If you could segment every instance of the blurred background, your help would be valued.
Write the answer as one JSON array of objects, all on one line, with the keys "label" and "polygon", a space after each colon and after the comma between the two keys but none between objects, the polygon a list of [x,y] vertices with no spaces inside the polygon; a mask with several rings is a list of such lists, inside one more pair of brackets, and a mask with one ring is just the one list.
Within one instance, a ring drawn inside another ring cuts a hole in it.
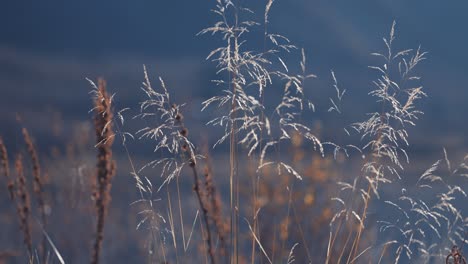
[{"label": "blurred background", "polygon": [[[132,107],[136,108],[142,97],[143,65],[147,65],[150,74],[156,82],[158,76],[162,77],[178,102],[187,102],[186,119],[194,137],[202,138],[211,146],[209,128],[203,125],[210,118],[209,114],[200,111],[202,101],[220,92],[210,81],[216,77],[215,64],[205,60],[208,53],[222,44],[219,39],[210,35],[196,36],[199,31],[213,24],[217,19],[211,11],[217,1],[106,0],[102,1],[29,1],[3,1],[0,10],[0,132],[12,154],[23,149],[20,128],[25,125],[34,136],[38,148],[45,161],[63,157],[67,150],[65,146],[75,139],[77,148],[83,147],[83,159],[93,159],[92,139],[80,143],[79,138],[92,131],[90,86],[86,79],[106,78],[110,92],[115,94],[117,108]],[[393,21],[397,21],[395,49],[418,48],[428,52],[427,59],[417,69],[428,97],[417,104],[424,113],[416,127],[410,129],[410,152],[418,159],[413,161],[421,172],[442,155],[444,146],[450,158],[460,160],[468,148],[468,103],[468,60],[467,1],[405,0],[276,0],[270,14],[270,31],[287,35],[291,41],[306,50],[308,71],[319,76],[306,84],[317,109],[314,119],[323,127],[322,133],[331,139],[343,135],[340,128],[365,118],[365,113],[373,110],[373,99],[366,95],[372,89],[371,81],[377,76],[367,67],[380,62],[369,53],[384,51],[383,37],[387,36]],[[135,214],[129,205],[138,196],[128,169],[124,164],[116,177],[113,193],[115,206],[120,214]],[[341,89],[347,89],[343,104],[344,113],[330,121],[328,114],[329,97],[334,95],[330,70],[335,72]],[[2,226],[0,249],[20,249],[22,239],[17,236],[10,242],[17,230],[11,225],[12,230],[8,231]],[[253,9],[261,21],[266,1],[237,1]],[[130,240],[124,236],[138,235],[134,228],[137,223],[125,220],[123,237],[116,237],[113,241]],[[83,184],[62,175],[62,179],[78,197]],[[89,247],[86,241],[63,238],[67,243],[58,243],[65,247]],[[133,153],[136,160],[150,159],[151,152],[134,146]],[[136,246],[107,259],[110,263],[117,263],[119,254],[134,256],[139,254]],[[7,195],[2,192],[2,214],[10,214]],[[127,164],[121,148],[116,147],[117,158]],[[69,215],[67,225],[81,223],[79,216],[75,219]],[[78,260],[80,253],[69,253],[68,258]],[[54,163],[47,170],[61,171]],[[57,223],[65,223],[59,213],[53,213],[58,216]],[[53,234],[59,240],[60,234]]]},{"label": "blurred background", "polygon": [[[122,105],[134,105],[143,76],[142,64],[146,64],[154,78],[162,76],[170,88],[179,91],[180,100],[193,104],[196,109],[200,101],[217,92],[210,82],[215,72],[214,64],[205,60],[206,55],[219,44],[218,38],[207,36],[195,36],[200,30],[212,24],[216,18],[211,11],[216,1],[158,1],[142,0],[129,3],[125,1],[48,1],[39,3],[24,1],[11,1],[3,4],[0,14],[0,86],[2,90],[0,101],[0,123],[4,137],[14,137],[15,113],[23,113],[24,118],[30,117],[34,129],[48,130],[40,120],[50,111],[58,111],[67,121],[88,119],[87,112],[90,108],[89,92],[90,88],[85,78],[105,77]],[[419,69],[428,97],[423,103],[422,108],[426,114],[416,129],[425,133],[415,133],[413,140],[429,146],[444,146],[453,151],[459,147],[466,146],[466,123],[467,103],[466,73],[468,57],[468,35],[465,29],[467,23],[465,15],[468,4],[461,0],[446,2],[435,1],[365,0],[355,4],[348,1],[320,1],[290,0],[275,2],[271,12],[271,31],[285,34],[297,45],[306,49],[310,71],[319,77],[309,83],[308,89],[331,89],[330,70],[335,70],[342,88],[347,89],[346,103],[351,106],[349,112],[356,112],[355,117],[361,117],[366,105],[361,103],[368,91],[373,76],[367,66],[377,62],[369,53],[384,50],[382,37],[387,36],[393,19],[397,21],[396,49],[420,47],[429,52],[428,58]],[[253,6],[247,1],[241,1],[262,15],[264,1],[257,1]],[[43,131],[41,137],[51,133]],[[352,122],[358,118],[347,118]]]}]

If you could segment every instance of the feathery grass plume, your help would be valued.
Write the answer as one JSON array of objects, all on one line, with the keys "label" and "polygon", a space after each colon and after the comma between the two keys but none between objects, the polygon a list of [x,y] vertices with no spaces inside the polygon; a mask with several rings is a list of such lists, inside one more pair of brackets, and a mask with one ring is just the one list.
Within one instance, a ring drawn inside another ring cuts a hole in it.
[{"label": "feathery grass plume", "polygon": [[15,188],[14,181],[10,176],[9,164],[8,153],[5,145],[3,141],[2,137],[0,137],[0,161],[1,165],[0,167],[2,170],[7,180],[7,186],[9,194],[11,200],[14,201],[15,197]]},{"label": "feathery grass plume", "polygon": [[24,173],[23,158],[21,154],[19,154],[16,159],[15,163],[16,173],[17,174],[16,183],[17,188],[16,189],[17,205],[17,209],[20,220],[20,227],[23,233],[24,243],[28,251],[29,256],[32,257],[33,255],[32,246],[32,242],[31,227],[30,222],[31,208],[30,195],[27,188],[27,183],[26,178]]},{"label": "feathery grass plume", "polygon": [[[225,111],[220,116],[213,119],[207,124],[223,127],[224,133],[215,144],[215,147],[229,139],[230,155],[230,173],[229,177],[230,187],[231,235],[231,260],[236,262],[238,254],[238,239],[239,217],[237,209],[239,205],[239,180],[237,162],[239,152],[238,145],[244,146],[249,157],[253,158],[254,154],[258,154],[258,173],[266,166],[276,165],[278,175],[284,171],[300,179],[301,175],[290,165],[281,159],[271,162],[266,160],[267,154],[278,150],[281,144],[291,139],[290,132],[297,131],[323,153],[323,148],[322,144],[309,127],[300,120],[301,113],[306,110],[314,110],[314,106],[306,97],[304,93],[304,81],[316,75],[306,73],[306,63],[304,49],[300,64],[302,72],[298,74],[290,74],[288,66],[282,56],[298,49],[290,43],[289,39],[279,34],[267,32],[268,15],[274,1],[270,1],[266,4],[264,19],[265,26],[264,39],[264,50],[260,52],[256,51],[254,47],[250,48],[247,36],[251,29],[261,24],[248,19],[242,21],[241,17],[252,15],[253,11],[230,1],[218,0],[214,13],[219,17],[219,21],[212,26],[203,30],[198,34],[219,34],[224,42],[224,46],[215,49],[206,57],[217,64],[218,74],[221,78],[212,82],[223,88],[222,93],[203,102],[202,111],[213,105]],[[264,91],[276,82],[280,82],[285,84],[280,104],[274,107],[263,105],[270,93]],[[281,157],[277,151],[273,157]]]},{"label": "feathery grass plume", "polygon": [[18,252],[11,250],[4,250],[0,252],[0,264],[5,264],[9,260],[17,257],[20,256],[20,252]]},{"label": "feathery grass plume", "polygon": [[[144,74],[144,79],[142,89],[146,96],[146,99],[140,103],[140,113],[134,117],[144,120],[147,126],[137,131],[136,134],[139,140],[147,139],[157,142],[154,151],[164,156],[164,158],[152,160],[143,166],[137,171],[133,172],[137,188],[140,193],[141,199],[133,203],[141,205],[142,209],[138,214],[141,218],[137,225],[137,229],[144,227],[151,231],[151,235],[148,245],[153,248],[148,252],[160,252],[160,254],[166,262],[165,236],[165,232],[168,231],[173,239],[175,245],[175,236],[173,228],[167,228],[162,225],[168,224],[165,218],[159,211],[155,202],[161,200],[157,196],[162,188],[167,185],[174,179],[179,176],[182,170],[189,162],[180,158],[179,152],[183,145],[193,149],[193,145],[180,133],[182,129],[177,122],[177,119],[181,117],[178,110],[180,106],[172,105],[170,101],[170,95],[166,88],[164,81],[160,77],[162,92],[156,91],[152,86],[147,70],[146,66],[143,66]],[[144,170],[157,167],[161,167],[160,177],[164,180],[160,186],[154,186],[152,180],[147,177],[142,175]]]},{"label": "feathery grass plume", "polygon": [[104,227],[105,219],[111,199],[110,193],[112,180],[115,174],[116,168],[115,162],[112,158],[112,150],[111,148],[114,140],[113,123],[112,102],[111,97],[106,90],[106,82],[102,79],[98,79],[98,86],[94,86],[93,94],[94,106],[94,119],[97,142],[96,147],[98,151],[96,170],[96,189],[94,193],[95,204],[97,213],[97,218],[96,235],[93,247],[92,258],[91,263],[95,264],[99,263],[100,252],[101,252],[104,235]]},{"label": "feathery grass plume", "polygon": [[[395,263],[417,262],[428,263],[435,261],[441,263],[446,259],[448,253],[457,245],[461,245],[466,240],[466,229],[468,225],[468,215],[463,209],[466,204],[468,196],[465,191],[468,186],[468,156],[453,171],[447,157],[445,157],[446,171],[443,167],[443,159],[437,161],[420,176],[415,186],[403,190],[398,196],[390,198],[385,201],[386,208],[391,214],[385,220],[379,221],[380,234],[385,242],[389,245],[387,250],[395,250],[390,258],[395,259]],[[430,191],[430,195],[426,194]]]},{"label": "feathery grass plume", "polygon": [[342,112],[340,104],[341,104],[343,97],[346,91],[346,89],[340,90],[336,76],[334,71],[331,71],[331,75],[333,82],[333,87],[335,88],[336,94],[336,99],[334,99],[330,97],[329,99],[332,105],[331,106],[328,110],[328,112],[336,111],[337,113],[341,114]]},{"label": "feathery grass plume", "polygon": [[[27,129],[23,127],[22,131],[23,137],[27,146],[28,152],[32,162],[33,168],[33,188],[39,207],[42,223],[44,230],[47,223],[46,208],[45,196],[43,187],[44,183],[44,178],[41,173],[41,169],[37,152],[29,133]],[[45,262],[46,258],[46,239],[44,236],[41,244],[41,248],[42,262]]]},{"label": "feathery grass plume", "polygon": [[[213,80],[216,85],[228,88],[222,91],[223,95],[215,96],[203,102],[203,110],[213,104],[220,108],[226,105],[227,113],[210,121],[208,124],[224,127],[225,131],[224,135],[216,142],[215,146],[227,140],[231,135],[235,135],[239,138],[237,143],[245,146],[249,156],[259,149],[264,142],[259,142],[263,138],[276,138],[272,130],[274,124],[265,116],[261,119],[261,113],[265,112],[274,117],[279,117],[277,128],[279,132],[278,138],[282,140],[290,139],[288,130],[298,131],[301,135],[317,144],[322,151],[322,146],[320,142],[306,125],[296,121],[302,111],[308,109],[315,110],[314,104],[305,97],[304,90],[304,82],[308,79],[317,77],[306,72],[306,60],[305,51],[301,49],[300,73],[295,75],[290,74],[286,61],[280,57],[298,49],[284,36],[266,32],[268,44],[271,48],[262,52],[248,50],[246,36],[253,27],[260,24],[253,21],[238,21],[238,12],[254,13],[249,9],[235,6],[231,1],[219,1],[214,11],[221,19],[215,26],[204,29],[198,34],[220,34],[227,46],[217,48],[206,57],[216,63],[219,69],[218,74],[226,74],[231,77],[227,80]],[[276,106],[269,109],[263,104],[262,96],[266,96],[264,92],[267,87],[272,85],[275,77],[285,84],[281,102]],[[228,22],[233,15],[236,22],[232,24]],[[267,7],[268,12],[273,1],[270,1]],[[252,88],[259,88],[257,92]]]},{"label": "feathery grass plume", "polygon": [[[342,208],[335,216],[330,224],[332,232],[330,237],[329,250],[327,257],[329,261],[331,252],[341,227],[343,219],[350,220],[358,226],[354,235],[354,227],[350,224],[347,237],[341,251],[339,261],[347,255],[348,262],[361,255],[361,237],[364,230],[370,201],[374,197],[379,198],[379,191],[382,184],[392,183],[394,179],[401,179],[399,173],[403,170],[402,157],[409,163],[409,159],[404,146],[409,146],[407,126],[415,126],[415,122],[422,113],[415,105],[416,101],[420,99],[426,95],[418,83],[420,77],[414,74],[415,67],[425,59],[426,52],[421,52],[420,48],[414,51],[409,49],[394,53],[392,45],[395,38],[395,21],[392,25],[389,38],[383,38],[386,48],[386,53],[371,53],[384,60],[382,66],[370,66],[370,68],[377,71],[380,76],[377,80],[373,82],[374,88],[368,95],[376,98],[381,108],[380,112],[369,113],[369,119],[353,124],[352,128],[360,134],[362,140],[368,140],[361,149],[368,152],[368,157],[364,162],[361,175],[352,182],[340,182],[341,189],[340,196],[336,201],[340,201]],[[398,77],[394,78],[396,72]]]},{"label": "feathery grass plume", "polygon": [[[139,139],[148,138],[157,142],[154,151],[164,153],[166,157],[152,161],[142,167],[139,172],[148,167],[162,166],[162,170],[161,175],[164,179],[158,191],[165,185],[169,184],[171,180],[179,176],[183,168],[187,165],[191,168],[194,178],[194,185],[193,189],[196,194],[205,227],[206,236],[204,237],[207,247],[207,252],[210,259],[211,263],[215,263],[214,248],[211,233],[211,227],[209,223],[208,210],[209,207],[205,198],[205,191],[198,176],[197,166],[197,162],[202,156],[196,154],[194,144],[188,140],[188,136],[189,130],[185,127],[181,110],[184,105],[178,105],[172,102],[168,91],[163,80],[159,78],[162,90],[161,93],[153,89],[147,72],[146,67],[144,67],[145,81],[142,88],[148,99],[141,103],[140,114],[135,116],[144,119],[151,118],[152,124],[154,121],[154,117],[162,121],[152,127],[148,126],[138,131]],[[148,193],[152,187],[151,181],[146,178],[146,182],[150,184],[150,188],[142,182],[137,184],[138,188],[144,193]]]}]

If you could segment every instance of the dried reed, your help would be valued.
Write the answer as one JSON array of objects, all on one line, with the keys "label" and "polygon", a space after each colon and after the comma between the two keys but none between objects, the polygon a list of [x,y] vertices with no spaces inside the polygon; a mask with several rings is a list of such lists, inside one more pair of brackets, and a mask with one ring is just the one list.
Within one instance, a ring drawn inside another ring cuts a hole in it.
[{"label": "dried reed", "polygon": [[29,193],[27,189],[27,182],[24,173],[23,158],[21,154],[19,154],[16,159],[15,164],[17,174],[16,183],[17,189],[16,197],[18,197],[17,203],[17,209],[20,220],[20,227],[23,233],[24,237],[24,243],[27,248],[29,256],[32,256],[32,239],[30,222],[31,206],[30,197]]},{"label": "dried reed", "polygon": [[104,236],[104,227],[105,219],[111,199],[110,192],[112,179],[115,174],[116,167],[115,162],[112,158],[112,152],[111,147],[113,143],[114,134],[112,130],[112,123],[113,115],[111,107],[111,98],[106,90],[106,84],[103,79],[99,79],[97,88],[94,92],[94,109],[95,113],[94,118],[97,141],[96,146],[98,150],[97,160],[96,181],[96,189],[94,194],[96,210],[97,210],[97,221],[96,236],[93,248],[92,259],[91,263],[95,264],[99,263],[99,258],[102,247],[102,244]]},{"label": "dried reed", "polygon": [[226,224],[223,219],[222,214],[222,208],[221,199],[214,183],[210,160],[208,158],[204,170],[205,185],[206,193],[206,197],[208,200],[208,215],[216,228],[220,244],[220,251],[221,255],[225,255],[226,245],[226,236],[227,228]]},{"label": "dried reed", "polygon": [[37,152],[29,133],[27,129],[23,127],[22,131],[25,142],[32,162],[33,168],[33,188],[40,207],[41,217],[44,226],[46,223],[46,217],[45,206],[46,206],[44,194],[44,179],[41,173],[41,169]]},{"label": "dried reed", "polygon": [[[42,223],[43,228],[44,230],[47,223],[45,195],[43,185],[44,187],[44,178],[41,173],[41,169],[37,152],[30,135],[27,129],[23,127],[22,132],[28,151],[33,167],[33,188],[39,207]],[[46,258],[46,246],[47,246],[45,237],[43,237],[41,244],[41,248],[42,262],[45,262]]]},{"label": "dried reed", "polygon": [[8,153],[5,145],[2,138],[0,136],[0,165],[1,163],[0,169],[3,170],[3,174],[4,174],[7,180],[7,186],[9,194],[11,200],[14,201],[15,197],[14,182],[12,178],[10,178],[9,162],[8,157]]}]

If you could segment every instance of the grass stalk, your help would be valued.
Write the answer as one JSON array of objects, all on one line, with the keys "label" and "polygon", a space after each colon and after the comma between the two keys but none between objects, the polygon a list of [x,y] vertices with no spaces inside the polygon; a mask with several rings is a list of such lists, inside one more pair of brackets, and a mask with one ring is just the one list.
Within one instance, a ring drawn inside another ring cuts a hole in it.
[{"label": "grass stalk", "polygon": [[94,195],[96,211],[97,211],[96,235],[93,247],[91,262],[93,264],[98,264],[99,262],[104,236],[104,228],[105,220],[111,199],[110,193],[112,180],[115,174],[116,167],[115,162],[112,158],[112,146],[114,138],[114,132],[112,131],[113,121],[112,105],[111,98],[107,92],[106,88],[106,84],[103,79],[99,79],[97,90],[95,91],[94,106],[95,113],[94,117],[96,137],[97,142],[96,146],[98,150],[96,170],[96,189]]},{"label": "grass stalk", "polygon": [[[42,227],[45,231],[47,223],[46,206],[44,187],[44,178],[41,172],[41,167],[39,161],[38,155],[32,139],[27,129],[23,127],[22,131],[23,137],[26,144],[29,155],[32,163],[33,169],[33,190],[39,206],[39,210],[41,218],[42,223]],[[42,262],[46,262],[47,243],[46,236],[42,236],[41,249]]]},{"label": "grass stalk", "polygon": [[13,202],[15,199],[15,188],[14,181],[10,176],[9,161],[7,149],[1,136],[0,139],[0,167],[3,173],[3,174],[6,178],[7,182],[7,186],[10,198]]},{"label": "grass stalk", "polygon": [[20,221],[20,227],[23,233],[23,240],[28,252],[29,257],[33,257],[33,252],[31,228],[30,221],[31,209],[31,205],[30,196],[27,187],[27,181],[24,172],[23,158],[21,154],[16,157],[15,166],[17,175],[16,182],[16,197],[18,197],[17,202],[17,210],[19,215]]}]

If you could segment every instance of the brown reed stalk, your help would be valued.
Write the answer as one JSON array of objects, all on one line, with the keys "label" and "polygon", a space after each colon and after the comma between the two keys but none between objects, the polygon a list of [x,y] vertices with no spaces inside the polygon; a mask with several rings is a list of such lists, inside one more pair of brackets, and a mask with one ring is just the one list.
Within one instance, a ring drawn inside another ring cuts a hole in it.
[{"label": "brown reed stalk", "polygon": [[28,191],[27,186],[26,178],[24,174],[23,158],[21,154],[19,154],[16,159],[15,164],[17,174],[16,183],[17,188],[16,189],[17,205],[17,209],[20,220],[20,227],[23,233],[24,237],[24,242],[27,248],[29,256],[32,256],[32,241],[30,221],[31,207],[30,196]]},{"label": "brown reed stalk", "polygon": [[[360,216],[362,224],[358,225],[357,233],[355,237],[350,250],[350,254],[348,256],[348,263],[352,259],[354,259],[358,253],[359,248],[362,235],[364,228],[364,223],[367,217],[367,213],[372,197],[372,190],[371,185],[372,184],[368,183],[367,190],[364,197],[365,197],[362,212]],[[381,145],[384,140],[383,129],[378,127],[376,138],[376,142],[372,148],[372,163],[376,163],[381,161],[381,154],[379,153],[378,146]],[[384,123],[385,115],[384,109],[386,105],[382,105],[382,109],[380,115],[381,122]],[[372,177],[377,178],[377,174]],[[351,233],[354,231],[352,230],[349,232]]]},{"label": "brown reed stalk", "polygon": [[221,252],[220,250],[221,255],[225,255],[226,245],[226,226],[223,221],[222,212],[221,199],[214,184],[210,161],[207,157],[207,162],[204,169],[205,186],[207,198],[209,202],[208,210],[209,210],[208,214],[215,227],[218,234],[220,244]]},{"label": "brown reed stalk", "polygon": [[[206,230],[206,234],[205,241],[207,245],[207,251],[210,258],[211,263],[214,264],[216,263],[215,259],[212,239],[210,226],[209,219],[209,206],[206,200],[206,190],[204,190],[199,178],[197,169],[196,165],[197,165],[195,154],[192,148],[188,147],[186,145],[182,146],[182,151],[189,151],[189,166],[191,167],[194,178],[194,184],[193,189],[196,194],[199,205],[202,212],[203,220]],[[188,130],[183,124],[183,116],[179,113],[176,117],[181,126],[180,135],[186,138],[188,135]]]},{"label": "brown reed stalk", "polygon": [[210,255],[210,260],[212,264],[216,263],[215,260],[214,252],[212,244],[213,244],[211,236],[211,232],[209,223],[208,212],[208,207],[206,203],[202,197],[206,197],[206,193],[205,195],[203,188],[199,188],[201,187],[201,183],[199,179],[198,174],[196,167],[196,164],[193,159],[191,159],[190,164],[194,177],[194,184],[193,189],[195,192],[201,209],[206,231],[206,238],[205,238],[207,246],[207,250],[209,257]]},{"label": "brown reed stalk", "polygon": [[[202,212],[203,221],[205,225],[206,231],[205,241],[207,245],[207,250],[210,260],[212,264],[216,263],[212,244],[213,244],[212,240],[211,233],[209,218],[209,205],[206,200],[207,196],[206,190],[204,190],[198,175],[197,166],[196,156],[193,149],[186,144],[181,147],[183,152],[181,153],[188,152],[188,162],[193,174],[194,178],[194,182],[193,189],[196,194],[199,205]],[[178,111],[175,118],[180,128],[179,132],[181,137],[187,139],[189,132],[185,126],[183,121],[184,119],[183,115]],[[176,105],[171,106],[177,110]]]},{"label": "brown reed stalk", "polygon": [[94,106],[95,116],[94,114],[94,119],[97,142],[96,146],[98,150],[97,158],[96,181],[96,185],[94,194],[96,210],[97,210],[97,218],[96,235],[94,243],[91,263],[95,264],[99,263],[100,252],[101,252],[104,235],[104,227],[105,219],[111,199],[110,193],[112,180],[115,174],[116,167],[115,162],[112,158],[112,152],[111,147],[113,143],[114,135],[112,128],[113,115],[111,107],[111,98],[106,90],[106,83],[103,79],[99,79],[97,90],[95,91]]},{"label": "brown reed stalk", "polygon": [[11,250],[5,250],[0,252],[0,264],[4,264],[11,263],[14,259],[15,258],[21,255],[20,252],[18,252]]},{"label": "brown reed stalk", "polygon": [[[33,169],[33,190],[38,203],[43,227],[44,231],[47,223],[47,220],[45,207],[46,207],[44,190],[43,185],[44,187],[44,178],[41,173],[41,169],[38,156],[37,151],[34,145],[31,137],[27,129],[23,127],[22,132],[28,151],[32,163]],[[41,244],[41,248],[42,262],[45,262],[46,258],[46,247],[47,245],[45,236],[43,236]]]},{"label": "brown reed stalk", "polygon": [[41,169],[37,152],[30,135],[27,129],[23,127],[22,131],[25,142],[27,146],[28,152],[30,156],[33,167],[33,189],[37,200],[40,207],[41,217],[44,226],[46,223],[45,202],[44,187],[43,189],[44,183],[44,179],[41,173]]},{"label": "brown reed stalk", "polygon": [[14,181],[10,176],[9,164],[8,153],[5,145],[3,141],[2,137],[0,137],[0,168],[5,176],[7,180],[7,186],[10,198],[13,202],[15,199],[15,192],[14,187],[15,189]]}]

